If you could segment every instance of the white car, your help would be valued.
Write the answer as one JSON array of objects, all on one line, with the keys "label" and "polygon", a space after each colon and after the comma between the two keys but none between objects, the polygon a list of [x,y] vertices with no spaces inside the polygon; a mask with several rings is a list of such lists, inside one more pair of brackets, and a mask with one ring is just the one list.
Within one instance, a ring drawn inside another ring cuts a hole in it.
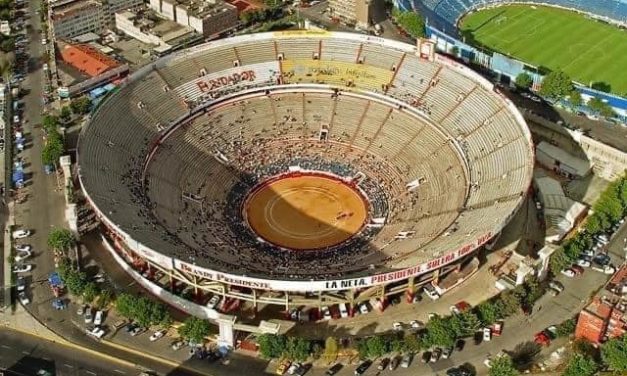
[{"label": "white car", "polygon": [[287,370],[287,374],[292,375],[294,375],[297,370],[301,367],[301,364],[297,362],[294,363],[293,362]]},{"label": "white car", "polygon": [[588,249],[581,251],[581,254],[585,256],[592,257],[594,256],[594,251],[589,249]]},{"label": "white car", "polygon": [[219,303],[221,299],[220,296],[216,295],[212,296],[212,297],[207,304],[207,307],[214,310]]},{"label": "white car", "polygon": [[394,322],[392,326],[393,326],[393,330],[397,331],[401,331],[403,330],[403,326],[402,323],[398,322]]},{"label": "white car", "polygon": [[487,327],[486,326],[483,330],[483,341],[490,341],[492,336],[492,333],[491,328]]},{"label": "white car", "polygon": [[157,341],[158,340],[164,336],[166,332],[166,330],[159,330],[151,335],[149,339],[150,339],[151,342]]},{"label": "white car", "polygon": [[578,265],[582,267],[590,267],[591,265],[590,261],[583,259],[578,259],[576,263]]},{"label": "white car", "polygon": [[22,305],[26,305],[30,303],[30,301],[28,297],[26,296],[25,292],[21,291],[23,292],[19,292],[18,295],[19,300]]},{"label": "white car", "polygon": [[575,277],[576,274],[575,273],[572,269],[565,269],[561,271],[561,275],[562,274],[566,276],[571,278]]},{"label": "white car", "polygon": [[95,315],[94,318],[94,325],[99,326],[103,323],[104,313],[102,310],[98,310]]},{"label": "white car", "polygon": [[329,309],[327,306],[323,306],[321,309],[322,314],[323,318],[323,320],[331,320],[332,317]]},{"label": "white car", "polygon": [[596,265],[592,267],[593,270],[604,273],[605,274],[614,274],[616,270],[614,266],[610,265],[598,266]]},{"label": "white car", "polygon": [[31,232],[28,230],[16,230],[18,231],[14,231],[13,234],[12,233],[14,239],[20,239],[25,238],[31,235]]},{"label": "white car", "polygon": [[18,244],[14,246],[14,247],[17,252],[30,252],[32,248],[29,244]]},{"label": "white car", "polygon": [[13,272],[16,273],[23,273],[31,271],[33,267],[33,265],[29,264],[23,264],[19,265],[15,265],[13,268]]},{"label": "white car", "polygon": [[105,332],[105,330],[97,326],[92,329],[93,330],[89,330],[88,329],[87,334],[94,337],[98,339],[100,339],[104,336]]},{"label": "white car", "polygon": [[87,306],[86,305],[84,312],[84,321],[87,325],[88,324],[92,323],[93,318],[92,313],[91,307]]},{"label": "white car", "polygon": [[564,286],[559,282],[557,281],[551,281],[550,283],[549,281],[549,286],[554,289],[560,292],[561,292],[564,290]]},{"label": "white car", "polygon": [[27,258],[31,257],[32,253],[30,250],[24,251],[18,251],[14,259],[16,263],[19,263],[27,259]]},{"label": "white car", "polygon": [[414,329],[420,329],[424,327],[424,324],[421,322],[417,320],[414,320],[410,322],[410,326]]},{"label": "white car", "polygon": [[369,313],[369,311],[368,307],[366,303],[363,303],[359,305],[359,310],[361,314],[365,314]]}]

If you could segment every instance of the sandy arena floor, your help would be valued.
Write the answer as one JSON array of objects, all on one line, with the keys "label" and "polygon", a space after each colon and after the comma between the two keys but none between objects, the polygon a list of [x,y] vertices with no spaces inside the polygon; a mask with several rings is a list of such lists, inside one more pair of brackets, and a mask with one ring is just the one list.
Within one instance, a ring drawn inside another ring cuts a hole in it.
[{"label": "sandy arena floor", "polygon": [[363,226],[367,217],[367,203],[359,192],[343,182],[328,177],[305,175],[307,176],[288,177],[271,182],[255,190],[247,199],[245,205],[246,215],[250,226],[263,240],[287,249],[302,250],[319,249],[336,245],[345,241],[356,234]]}]

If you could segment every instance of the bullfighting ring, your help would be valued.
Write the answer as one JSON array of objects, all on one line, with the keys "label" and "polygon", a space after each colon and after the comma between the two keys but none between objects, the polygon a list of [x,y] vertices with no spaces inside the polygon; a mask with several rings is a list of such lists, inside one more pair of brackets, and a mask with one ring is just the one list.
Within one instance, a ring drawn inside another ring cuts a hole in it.
[{"label": "bullfighting ring", "polygon": [[185,308],[189,303],[179,296],[189,290],[201,306],[215,294],[223,298],[224,310],[240,301],[286,306],[334,304],[344,300],[352,306],[362,301],[402,293],[412,295],[427,282],[444,292],[447,274],[459,281],[479,266],[475,252],[498,235],[523,203],[531,180],[534,154],[529,130],[515,106],[490,83],[469,68],[435,53],[433,43],[421,40],[417,46],[360,34],[298,31],[245,35],[214,41],[165,56],[131,74],[99,104],[81,134],[78,149],[79,177],[85,197],[101,221],[103,239],[120,265],[150,291]]},{"label": "bullfighting ring", "polygon": [[322,175],[305,175],[284,177],[265,183],[253,190],[246,201],[244,209],[249,224],[258,235],[267,241],[282,248],[297,250],[307,250],[327,248],[340,244],[357,234],[365,224],[367,217],[367,202],[357,189],[338,179]]}]

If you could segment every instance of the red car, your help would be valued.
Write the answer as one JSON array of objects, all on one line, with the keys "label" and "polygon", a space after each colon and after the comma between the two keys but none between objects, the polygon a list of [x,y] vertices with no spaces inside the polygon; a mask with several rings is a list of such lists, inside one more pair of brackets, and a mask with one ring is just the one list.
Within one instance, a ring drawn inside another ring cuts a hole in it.
[{"label": "red car", "polygon": [[578,265],[573,265],[569,268],[572,269],[576,274],[577,275],[582,275],[584,272],[584,268]]},{"label": "red car", "polygon": [[543,331],[535,334],[534,342],[539,345],[542,346],[549,346],[551,342],[551,341],[548,335]]}]

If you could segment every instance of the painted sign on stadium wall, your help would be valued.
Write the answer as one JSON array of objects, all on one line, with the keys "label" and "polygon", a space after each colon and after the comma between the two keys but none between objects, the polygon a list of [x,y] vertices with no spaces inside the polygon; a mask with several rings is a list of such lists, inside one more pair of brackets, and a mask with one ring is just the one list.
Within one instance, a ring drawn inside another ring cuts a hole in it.
[{"label": "painted sign on stadium wall", "polygon": [[470,253],[492,238],[492,233],[480,237],[474,243],[468,244],[454,251],[432,260],[412,267],[387,273],[351,279],[320,281],[282,281],[240,276],[215,271],[174,259],[174,267],[184,272],[208,279],[233,285],[257,289],[284,291],[324,291],[360,288],[398,281],[429,272],[454,261]]},{"label": "painted sign on stadium wall", "polygon": [[194,101],[205,95],[209,94],[215,91],[229,89],[239,89],[262,83],[266,83],[270,81],[274,82],[280,71],[278,60],[277,62],[273,62],[253,64],[246,65],[245,67],[236,67],[223,70],[219,72],[205,75],[176,87],[174,90],[179,96],[187,100]]}]

